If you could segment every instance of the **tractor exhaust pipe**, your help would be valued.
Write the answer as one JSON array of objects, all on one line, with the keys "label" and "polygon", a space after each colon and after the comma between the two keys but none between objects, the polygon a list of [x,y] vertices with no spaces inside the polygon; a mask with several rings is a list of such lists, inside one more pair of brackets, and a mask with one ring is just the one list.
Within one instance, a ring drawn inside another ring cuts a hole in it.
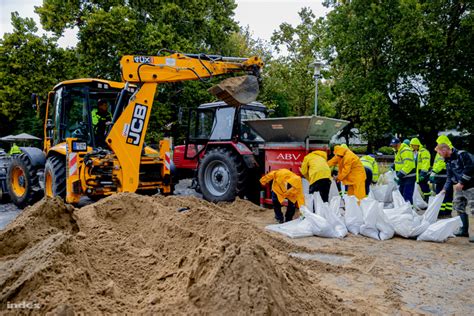
[{"label": "tractor exhaust pipe", "polygon": [[224,80],[218,84],[207,90],[221,100],[232,106],[237,107],[243,104],[247,104],[256,100],[259,93],[259,85],[257,77],[252,75],[228,78]]}]

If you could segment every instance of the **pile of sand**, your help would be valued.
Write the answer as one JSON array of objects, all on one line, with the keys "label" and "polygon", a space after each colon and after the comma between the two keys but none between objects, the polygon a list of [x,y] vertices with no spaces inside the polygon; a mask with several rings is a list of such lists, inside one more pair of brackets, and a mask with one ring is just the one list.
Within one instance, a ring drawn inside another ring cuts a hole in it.
[{"label": "pile of sand", "polygon": [[[192,314],[196,313],[217,314],[316,314],[357,312],[346,307],[336,295],[318,284],[318,273],[326,273],[324,266],[290,257],[288,253],[296,248],[274,237],[245,220],[245,213],[262,211],[251,203],[239,200],[234,203],[217,205],[192,197],[149,197],[132,194],[119,194],[77,210],[56,199],[46,199],[27,209],[0,234],[0,303],[28,301],[40,303],[42,312],[128,313],[137,312]],[[179,212],[183,207],[190,210]]]}]

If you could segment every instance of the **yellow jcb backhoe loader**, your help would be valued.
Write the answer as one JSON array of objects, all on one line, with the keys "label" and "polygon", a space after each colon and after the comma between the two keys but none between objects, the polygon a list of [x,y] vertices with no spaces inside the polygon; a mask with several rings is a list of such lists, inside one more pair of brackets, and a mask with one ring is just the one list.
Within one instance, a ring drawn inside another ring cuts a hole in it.
[{"label": "yellow jcb backhoe loader", "polygon": [[123,56],[120,62],[123,82],[117,82],[100,79],[80,79],[61,82],[49,93],[46,108],[44,131],[44,149],[25,147],[23,153],[13,160],[8,171],[7,180],[8,188],[13,202],[20,207],[31,204],[43,195],[63,197],[68,203],[78,203],[83,195],[95,200],[118,192],[155,192],[159,190],[166,195],[171,190],[170,157],[170,142],[167,138],[161,141],[157,150],[144,145],[145,137],[156,91],[158,84],[201,79],[236,72],[245,72],[251,76],[230,78],[209,91],[230,104],[237,105],[254,101],[258,93],[258,80],[253,76],[258,76],[263,64],[259,57],[244,58],[226,57],[213,55],[173,53],[167,56]]}]

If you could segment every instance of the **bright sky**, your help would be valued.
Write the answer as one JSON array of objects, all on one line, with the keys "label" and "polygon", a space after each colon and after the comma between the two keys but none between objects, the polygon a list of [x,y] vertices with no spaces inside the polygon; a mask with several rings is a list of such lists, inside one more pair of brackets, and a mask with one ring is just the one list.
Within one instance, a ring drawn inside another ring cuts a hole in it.
[{"label": "bright sky", "polygon": [[[235,19],[242,26],[249,26],[254,37],[269,40],[271,36],[281,23],[286,22],[295,25],[299,24],[299,18],[298,13],[303,7],[307,7],[311,8],[314,14],[319,17],[324,15],[328,12],[327,8],[323,7],[321,0],[316,0],[312,1],[306,0],[235,0],[238,6],[235,12]],[[0,35],[2,38],[4,33],[12,31],[10,16],[11,11],[18,11],[21,17],[32,17],[37,23],[40,30],[40,34],[47,33],[41,29],[38,15],[34,13],[34,6],[38,6],[42,4],[42,0],[0,0]],[[59,42],[61,47],[73,46],[77,43],[76,32],[73,30],[67,30]]]}]

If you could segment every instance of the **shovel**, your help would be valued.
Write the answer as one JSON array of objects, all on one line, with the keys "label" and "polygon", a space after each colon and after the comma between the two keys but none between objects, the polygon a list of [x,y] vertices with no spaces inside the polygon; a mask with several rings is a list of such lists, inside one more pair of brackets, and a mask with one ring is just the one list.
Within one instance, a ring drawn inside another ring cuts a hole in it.
[{"label": "shovel", "polygon": [[226,79],[222,81],[218,84],[207,90],[221,100],[232,106],[237,107],[243,104],[247,104],[251,102],[255,101],[259,93],[259,86],[257,77],[250,75],[245,75],[247,76],[234,77]]}]

